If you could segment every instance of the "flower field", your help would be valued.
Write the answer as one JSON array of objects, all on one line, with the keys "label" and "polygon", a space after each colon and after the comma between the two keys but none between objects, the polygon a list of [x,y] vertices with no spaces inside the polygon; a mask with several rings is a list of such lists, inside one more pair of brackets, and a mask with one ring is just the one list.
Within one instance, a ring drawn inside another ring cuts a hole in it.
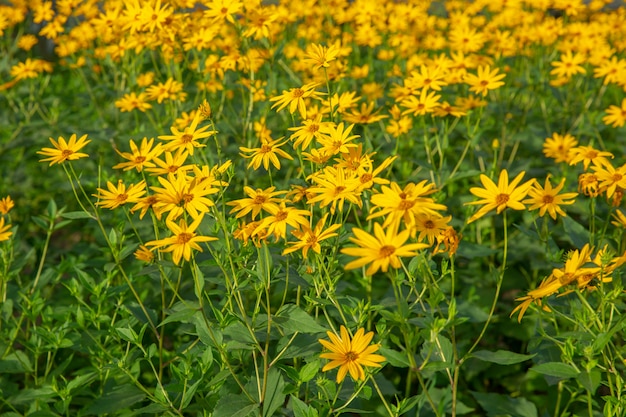
[{"label": "flower field", "polygon": [[6,0],[0,4],[0,416],[282,416],[305,417],[344,416],[626,416],[625,270],[626,264],[626,6],[621,1],[583,0],[297,0],[288,2],[252,0]]}]

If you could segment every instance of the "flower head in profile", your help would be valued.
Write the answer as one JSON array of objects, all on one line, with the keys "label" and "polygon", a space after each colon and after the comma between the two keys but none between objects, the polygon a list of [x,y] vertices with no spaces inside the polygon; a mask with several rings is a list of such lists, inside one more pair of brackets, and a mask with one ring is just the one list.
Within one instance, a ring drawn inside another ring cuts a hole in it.
[{"label": "flower head in profile", "polygon": [[4,215],[8,214],[10,210],[14,207],[14,203],[10,196],[8,196],[1,199],[0,200],[0,213]]},{"label": "flower head in profile", "polygon": [[76,134],[73,134],[67,142],[61,135],[56,142],[53,138],[48,138],[54,147],[55,148],[42,148],[42,150],[36,153],[47,157],[38,162],[46,162],[50,161],[50,166],[56,163],[60,164],[66,161],[76,160],[84,157],[88,157],[87,153],[77,152],[90,142],[87,138],[86,134],[77,139]]},{"label": "flower head in profile", "polygon": [[484,188],[476,187],[470,188],[470,192],[481,199],[477,201],[465,203],[469,205],[484,205],[467,221],[470,223],[482,217],[490,211],[495,209],[499,215],[504,209],[509,208],[516,210],[523,210],[527,207],[521,201],[528,193],[532,184],[535,180],[530,180],[520,185],[520,183],[525,173],[524,170],[519,174],[509,183],[509,179],[507,170],[502,170],[499,176],[498,184],[495,184],[490,178],[481,173],[480,179]]},{"label": "flower head in profile", "polygon": [[361,327],[351,339],[346,327],[340,326],[340,337],[329,331],[327,333],[330,341],[322,339],[318,340],[329,352],[320,354],[320,358],[332,360],[322,368],[323,372],[339,367],[336,379],[337,383],[341,383],[349,372],[353,380],[357,381],[361,381],[365,380],[365,374],[363,366],[370,367],[381,367],[380,363],[387,359],[383,356],[375,353],[379,348],[379,344],[370,344],[374,334],[373,332],[366,333]]},{"label": "flower head in profile", "polygon": [[144,137],[139,147],[137,145],[132,139],[129,140],[131,152],[122,152],[116,149],[116,152],[123,158],[127,160],[127,162],[123,162],[113,166],[113,169],[122,169],[125,171],[135,169],[140,173],[144,167],[155,167],[155,164],[150,161],[159,156],[163,151],[161,143],[153,147],[154,138],[150,138]]},{"label": "flower head in profile", "polygon": [[270,161],[274,167],[279,170],[281,167],[279,157],[291,160],[293,159],[289,154],[281,149],[279,148],[287,141],[282,138],[274,140],[261,140],[261,146],[257,148],[240,147],[241,156],[250,160],[247,168],[251,167],[255,170],[259,168],[262,164],[265,170],[269,170]]},{"label": "flower head in profile", "polygon": [[122,180],[119,180],[117,186],[108,180],[107,185],[108,190],[98,188],[98,194],[92,195],[98,198],[96,205],[104,208],[108,208],[112,210],[121,206],[127,203],[137,203],[146,192],[146,184],[144,180],[137,184],[131,184],[130,186],[126,187]]},{"label": "flower head in profile", "polygon": [[9,230],[12,228],[11,224],[6,224],[5,226],[5,221],[3,217],[0,217],[0,242],[8,240],[11,236],[13,232]]},{"label": "flower head in profile", "polygon": [[613,127],[622,127],[626,122],[626,99],[623,99],[620,106],[612,105],[606,110],[607,115],[602,118],[602,120],[606,125],[610,125]]}]

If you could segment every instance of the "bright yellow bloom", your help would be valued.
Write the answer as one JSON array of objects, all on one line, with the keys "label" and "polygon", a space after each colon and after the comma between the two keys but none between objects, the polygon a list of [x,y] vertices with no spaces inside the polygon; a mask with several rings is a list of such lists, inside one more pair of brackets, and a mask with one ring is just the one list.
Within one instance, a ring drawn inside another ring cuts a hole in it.
[{"label": "bright yellow bloom", "polygon": [[273,234],[277,242],[280,239],[287,239],[287,226],[290,226],[295,229],[299,229],[301,226],[308,225],[310,221],[306,218],[312,214],[307,210],[297,209],[293,207],[287,207],[284,201],[278,206],[268,206],[267,210],[271,213],[271,215],[262,219],[253,233],[255,235],[263,231],[267,235]]},{"label": "bright yellow bloom", "polygon": [[613,127],[622,127],[626,122],[626,99],[623,99],[621,105],[622,106],[611,105],[606,111],[607,115],[602,118],[602,120],[606,125],[610,125]]},{"label": "bright yellow bloom", "polygon": [[4,217],[0,217],[0,242],[8,240],[11,236],[13,232],[9,230],[12,228],[11,224],[6,224],[5,226],[5,222]]},{"label": "bright yellow bloom", "polygon": [[211,130],[207,131],[211,125],[207,125],[197,130],[197,124],[201,121],[203,116],[200,112],[196,112],[191,125],[180,131],[175,127],[170,128],[172,135],[162,135],[157,137],[162,140],[171,141],[165,146],[168,151],[181,149],[186,151],[192,156],[194,152],[194,148],[199,147],[204,147],[205,145],[197,142],[197,140],[209,137],[217,133],[217,131]]},{"label": "bright yellow bloom", "polygon": [[283,255],[289,254],[298,250],[302,250],[302,256],[306,259],[309,249],[319,254],[321,253],[321,246],[319,242],[338,235],[338,234],[334,232],[343,226],[340,224],[334,224],[325,229],[324,228],[328,213],[319,220],[314,229],[309,228],[307,225],[302,225],[300,230],[293,230],[291,234],[300,240],[296,242],[288,242],[289,247],[283,251]]},{"label": "bright yellow bloom", "polygon": [[98,198],[96,205],[104,208],[108,208],[112,210],[127,203],[137,203],[146,192],[146,184],[144,180],[137,184],[132,184],[127,188],[123,181],[119,179],[117,186],[108,180],[107,185],[108,191],[98,187],[98,194],[93,194],[93,196]]},{"label": "bright yellow bloom", "polygon": [[471,74],[469,73],[465,75],[464,82],[470,86],[469,90],[477,94],[482,94],[482,96],[486,96],[489,90],[494,90],[505,84],[502,80],[505,76],[505,74],[499,74],[498,67],[491,71],[490,65],[478,67],[477,75]]},{"label": "bright yellow bloom", "polygon": [[322,134],[320,131],[321,128],[330,124],[330,122],[321,122],[322,116],[320,113],[313,119],[308,119],[302,122],[301,126],[288,128],[288,130],[295,132],[290,137],[290,139],[293,143],[294,148],[298,147],[302,150],[306,150],[314,138],[320,139]]},{"label": "bright yellow bloom", "polygon": [[345,267],[345,269],[354,269],[369,264],[365,274],[372,275],[380,269],[386,273],[389,267],[397,269],[401,267],[400,257],[412,257],[417,255],[417,250],[423,249],[429,246],[423,243],[413,243],[405,244],[410,236],[410,230],[405,230],[399,233],[395,227],[387,227],[385,232],[379,223],[374,223],[374,235],[371,235],[365,231],[358,228],[353,228],[352,232],[356,237],[349,239],[359,247],[342,248],[341,253],[360,258],[350,262]]},{"label": "bright yellow bloom", "polygon": [[547,211],[552,219],[556,220],[558,214],[563,217],[567,214],[559,207],[562,205],[571,205],[576,201],[568,199],[573,199],[579,194],[575,193],[569,193],[559,194],[565,183],[565,178],[563,178],[557,187],[553,188],[550,182],[550,176],[548,175],[545,182],[545,188],[536,182],[533,184],[528,193],[529,198],[522,202],[526,204],[533,204],[527,209],[531,210],[540,209],[539,215],[543,217]]},{"label": "bright yellow bloom", "polygon": [[252,219],[253,221],[260,213],[262,209],[269,213],[269,207],[276,208],[277,210],[280,199],[275,197],[285,193],[285,191],[275,191],[275,187],[273,186],[266,189],[254,189],[245,185],[244,192],[250,197],[227,202],[227,205],[234,206],[229,213],[230,214],[237,213],[235,217],[240,218],[252,212]]},{"label": "bright yellow bloom", "polygon": [[178,172],[186,172],[192,169],[193,164],[185,164],[187,158],[189,154],[186,150],[178,149],[174,155],[172,152],[164,152],[165,161],[158,157],[154,158],[155,167],[150,167],[145,169],[152,175],[166,175]]},{"label": "bright yellow bloom", "polygon": [[331,205],[330,211],[333,215],[338,207],[341,212],[346,200],[354,204],[361,208],[362,203],[359,189],[361,184],[359,179],[348,171],[341,167],[336,168],[332,167],[326,167],[323,172],[312,177],[312,181],[316,184],[306,191],[314,196],[308,198],[307,203],[310,204],[320,203],[319,207],[325,207]]},{"label": "bright yellow bloom", "polygon": [[356,144],[350,143],[355,139],[359,138],[359,135],[350,135],[355,124],[351,124],[344,129],[344,123],[342,122],[337,125],[332,124],[328,124],[320,127],[320,131],[324,134],[317,138],[318,143],[323,146],[318,150],[328,155],[335,155],[339,153],[344,153],[349,151],[349,148],[358,146]]},{"label": "bright yellow bloom", "polygon": [[154,137],[148,140],[145,136],[141,142],[140,147],[139,148],[131,138],[130,143],[131,152],[121,152],[116,148],[116,152],[123,158],[130,162],[122,162],[112,167],[115,169],[122,169],[125,171],[135,168],[140,173],[144,167],[155,167],[155,164],[150,161],[159,156],[163,150],[161,144],[157,144],[153,149]]},{"label": "bright yellow bloom", "polygon": [[469,205],[484,205],[467,221],[470,223],[478,219],[495,208],[498,215],[507,207],[516,210],[525,210],[525,206],[521,201],[528,193],[532,184],[535,180],[530,180],[518,186],[525,173],[523,170],[510,184],[507,170],[502,170],[499,177],[497,186],[490,178],[483,174],[479,175],[484,188],[474,187],[470,188],[470,192],[481,199],[477,201],[465,203]]},{"label": "bright yellow bloom", "polygon": [[55,148],[42,148],[42,150],[37,152],[38,154],[46,156],[47,158],[42,159],[38,162],[46,162],[50,161],[50,166],[56,163],[62,163],[66,161],[76,160],[84,157],[88,157],[87,153],[77,152],[91,141],[86,139],[88,138],[86,134],[81,137],[77,140],[76,134],[72,134],[68,142],[62,137],[58,137],[58,142],[52,138],[48,138],[54,147]]},{"label": "bright yellow bloom", "polygon": [[143,92],[137,95],[136,93],[132,92],[127,94],[126,94],[120,99],[115,102],[115,106],[120,109],[121,112],[130,112],[136,109],[142,112],[144,112],[149,109],[153,106],[147,102],[147,95]]},{"label": "bright yellow bloom", "polygon": [[594,171],[599,183],[600,190],[606,190],[606,194],[608,198],[611,198],[617,189],[626,190],[626,164],[616,168],[611,165],[609,161],[605,163],[597,164],[592,165],[592,170]]},{"label": "bright yellow bloom", "polygon": [[147,263],[151,263],[154,259],[154,253],[144,245],[140,245],[139,249],[137,249],[134,253],[136,259],[140,260]]},{"label": "bright yellow bloom", "polygon": [[167,222],[167,226],[174,235],[163,239],[147,242],[145,246],[153,246],[162,252],[173,252],[173,262],[178,265],[182,257],[187,261],[191,259],[192,249],[202,252],[202,248],[197,244],[201,242],[215,241],[218,238],[207,236],[201,236],[196,234],[196,230],[204,216],[198,216],[191,225],[187,225],[186,220],[181,219],[179,224],[172,222]]},{"label": "bright yellow bloom", "polygon": [[240,147],[239,149],[244,153],[239,154],[245,158],[252,159],[246,168],[252,167],[255,170],[259,168],[262,163],[265,170],[269,170],[269,163],[271,162],[276,169],[280,169],[281,165],[277,155],[283,158],[291,160],[293,159],[289,154],[279,148],[287,141],[280,141],[284,138],[280,138],[275,140],[261,140],[261,147],[255,148]]},{"label": "bright yellow bloom", "polygon": [[154,207],[161,213],[169,212],[167,219],[168,221],[175,220],[184,213],[188,213],[194,219],[201,217],[209,211],[215,204],[208,196],[219,192],[218,188],[211,187],[211,184],[207,181],[199,181],[194,178],[188,178],[185,173],[180,171],[173,175],[169,175],[167,178],[161,177],[157,178],[162,187],[151,187],[155,194],[157,201]]},{"label": "bright yellow bloom", "polygon": [[578,142],[575,137],[568,133],[561,135],[557,133],[553,133],[552,137],[546,138],[543,145],[543,152],[546,157],[552,158],[557,162],[564,162],[569,163],[572,158],[571,150],[577,146]]},{"label": "bright yellow bloom", "polygon": [[332,360],[322,368],[323,372],[339,367],[336,380],[338,384],[344,380],[348,372],[354,381],[365,380],[365,374],[362,366],[373,367],[381,367],[380,363],[386,361],[385,357],[374,353],[379,349],[379,344],[370,344],[374,334],[373,332],[366,333],[361,327],[351,339],[347,329],[342,325],[340,329],[341,336],[338,336],[329,331],[327,332],[330,342],[322,339],[318,341],[327,349],[331,351],[328,353],[322,353],[319,357]]},{"label": "bright yellow bloom", "polygon": [[579,73],[584,75],[586,71],[581,65],[585,60],[585,56],[579,53],[573,54],[572,55],[572,51],[569,50],[560,56],[560,61],[555,61],[550,64],[555,68],[550,71],[550,74],[555,76],[559,78],[569,79],[572,75]]},{"label": "bright yellow bloom", "polygon": [[305,61],[308,63],[313,65],[313,68],[317,70],[323,67],[327,69],[330,65],[329,62],[335,60],[339,52],[339,48],[336,44],[332,44],[329,48],[319,44],[312,44],[307,47]]},{"label": "bright yellow bloom", "polygon": [[14,203],[10,196],[8,196],[0,200],[0,213],[4,215],[8,214],[10,210],[14,207]]},{"label": "bright yellow bloom", "polygon": [[271,108],[278,107],[276,111],[279,112],[286,107],[289,106],[289,110],[292,115],[297,109],[303,119],[306,119],[307,110],[304,98],[313,98],[317,99],[323,94],[320,92],[316,92],[315,88],[319,83],[310,83],[298,88],[292,88],[288,91],[284,89],[283,94],[276,96],[270,98],[270,101],[275,101]]},{"label": "bright yellow bloom", "polygon": [[569,162],[570,165],[574,165],[580,162],[583,162],[584,168],[586,171],[591,163],[599,165],[606,163],[610,163],[608,158],[614,158],[613,154],[609,152],[597,150],[590,146],[580,146],[571,149],[571,158]]},{"label": "bright yellow bloom", "polygon": [[410,96],[400,102],[401,106],[407,108],[401,114],[411,114],[415,116],[420,115],[425,115],[428,113],[432,113],[440,104],[438,100],[442,97],[434,91],[429,91],[425,88],[420,91],[419,98],[413,95]]},{"label": "bright yellow bloom", "polygon": [[385,216],[383,227],[389,227],[398,228],[402,222],[405,228],[410,229],[414,227],[416,223],[416,215],[429,213],[437,215],[437,210],[446,210],[445,206],[437,203],[431,198],[427,196],[437,191],[433,183],[429,183],[426,179],[417,184],[409,183],[402,189],[397,183],[393,182],[388,186],[382,186],[380,193],[372,195],[371,199],[372,207],[368,216],[367,220]]}]

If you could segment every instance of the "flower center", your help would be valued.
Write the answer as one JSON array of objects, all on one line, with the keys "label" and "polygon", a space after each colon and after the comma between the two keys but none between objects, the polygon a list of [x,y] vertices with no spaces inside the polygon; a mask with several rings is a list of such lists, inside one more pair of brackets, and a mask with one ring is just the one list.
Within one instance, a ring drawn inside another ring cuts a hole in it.
[{"label": "flower center", "polygon": [[292,97],[295,98],[299,98],[303,96],[305,91],[300,88],[295,88],[292,92]]},{"label": "flower center", "polygon": [[194,195],[189,193],[187,193],[182,195],[182,202],[183,200],[185,204],[189,203],[194,199]]},{"label": "flower center", "polygon": [[118,195],[117,194],[116,201],[120,203],[124,203],[127,199],[129,194],[123,193]]},{"label": "flower center", "polygon": [[145,156],[139,156],[135,157],[135,163],[140,164],[144,162],[145,162],[146,158]]},{"label": "flower center", "polygon": [[184,134],[183,136],[182,134],[181,141],[183,143],[187,143],[192,142],[193,138],[193,135],[188,134]]},{"label": "flower center", "polygon": [[177,237],[177,243],[180,244],[185,244],[190,241],[193,237],[193,234],[184,232],[182,233],[180,233]]},{"label": "flower center", "polygon": [[381,258],[385,258],[391,256],[395,251],[395,247],[390,245],[383,245],[379,250],[379,254]]},{"label": "flower center", "polygon": [[410,200],[406,200],[402,199],[398,206],[399,211],[400,210],[404,210],[403,211],[409,210],[414,206],[415,202],[416,201]]},{"label": "flower center", "polygon": [[507,203],[509,199],[509,195],[507,194],[498,194],[496,197],[496,204],[499,205],[503,205]]},{"label": "flower center", "polygon": [[350,362],[354,362],[358,360],[359,356],[356,352],[350,351],[345,353],[345,360]]},{"label": "flower center", "polygon": [[72,150],[68,149],[64,149],[62,152],[63,159],[64,158],[68,158],[71,154],[75,153]]},{"label": "flower center", "polygon": [[435,227],[435,225],[433,221],[432,220],[428,220],[424,222],[423,226],[427,229],[434,229]]},{"label": "flower center", "polygon": [[552,204],[554,201],[554,197],[551,195],[547,195],[543,196],[543,203],[546,204]]},{"label": "flower center", "polygon": [[261,205],[265,203],[267,200],[267,198],[265,196],[261,195],[256,195],[253,200],[253,203],[257,205]]},{"label": "flower center", "polygon": [[288,213],[285,211],[281,210],[277,212],[275,216],[276,221],[281,221],[285,220],[288,216]]}]

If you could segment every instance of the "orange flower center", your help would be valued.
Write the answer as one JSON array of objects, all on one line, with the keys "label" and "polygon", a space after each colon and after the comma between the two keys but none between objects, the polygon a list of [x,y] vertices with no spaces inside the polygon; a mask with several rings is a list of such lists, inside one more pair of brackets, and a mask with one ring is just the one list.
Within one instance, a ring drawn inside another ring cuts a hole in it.
[{"label": "orange flower center", "polygon": [[182,200],[184,203],[185,204],[189,203],[194,199],[194,195],[189,193],[187,193],[182,195]]},{"label": "orange flower center", "polygon": [[128,198],[128,194],[124,193],[117,195],[116,200],[116,201],[120,203],[124,203]]},{"label": "orange flower center", "polygon": [[259,205],[264,204],[267,200],[267,198],[265,196],[261,195],[256,195],[253,200],[253,203]]},{"label": "orange flower center", "polygon": [[623,175],[619,173],[614,173],[612,177],[613,182],[620,182],[623,177]]},{"label": "orange flower center", "polygon": [[415,202],[416,201],[409,200],[405,200],[403,199],[398,206],[398,209],[401,210],[405,211],[409,210],[414,206]]},{"label": "orange flower center", "polygon": [[285,220],[288,216],[288,214],[286,211],[280,210],[275,215],[276,222],[277,221],[281,221]]},{"label": "orange flower center", "polygon": [[379,250],[379,254],[381,258],[385,258],[391,256],[395,251],[395,247],[390,245],[383,245]]},{"label": "orange flower center", "polygon": [[181,141],[183,143],[188,143],[192,142],[193,138],[193,135],[188,134],[184,134],[183,136],[182,134]]},{"label": "orange flower center", "polygon": [[64,158],[68,158],[71,154],[75,153],[72,150],[68,149],[64,149],[62,152],[63,159]]},{"label": "orange flower center", "polygon": [[350,362],[354,362],[358,360],[359,356],[356,352],[350,351],[345,353],[345,360]]},{"label": "orange flower center", "polygon": [[336,188],[335,186],[334,195],[336,196],[342,193],[346,188],[345,186],[337,186]]},{"label": "orange flower center", "polygon": [[264,153],[270,153],[272,150],[271,146],[266,145],[262,145],[260,149],[260,153],[266,154]]},{"label": "orange flower center", "polygon": [[554,197],[551,195],[544,195],[543,198],[543,203],[546,204],[552,204],[554,201]]},{"label": "orange flower center", "polygon": [[435,227],[435,225],[433,221],[432,220],[428,220],[423,224],[424,228],[429,229],[434,229]]},{"label": "orange flower center", "polygon": [[193,234],[184,232],[182,233],[180,233],[177,237],[177,243],[180,244],[185,244],[190,241],[193,237]]},{"label": "orange flower center", "polygon": [[507,194],[498,194],[496,197],[496,204],[499,205],[503,205],[507,203],[509,199],[509,195]]},{"label": "orange flower center", "polygon": [[372,175],[369,173],[364,173],[360,178],[360,182],[364,184],[365,184],[371,181],[372,179]]},{"label": "orange flower center", "polygon": [[138,156],[136,157],[135,158],[135,163],[140,164],[144,162],[145,162],[146,158],[147,157],[142,156]]},{"label": "orange flower center", "polygon": [[299,98],[303,96],[305,91],[300,88],[295,88],[292,92],[292,97],[295,98]]}]

